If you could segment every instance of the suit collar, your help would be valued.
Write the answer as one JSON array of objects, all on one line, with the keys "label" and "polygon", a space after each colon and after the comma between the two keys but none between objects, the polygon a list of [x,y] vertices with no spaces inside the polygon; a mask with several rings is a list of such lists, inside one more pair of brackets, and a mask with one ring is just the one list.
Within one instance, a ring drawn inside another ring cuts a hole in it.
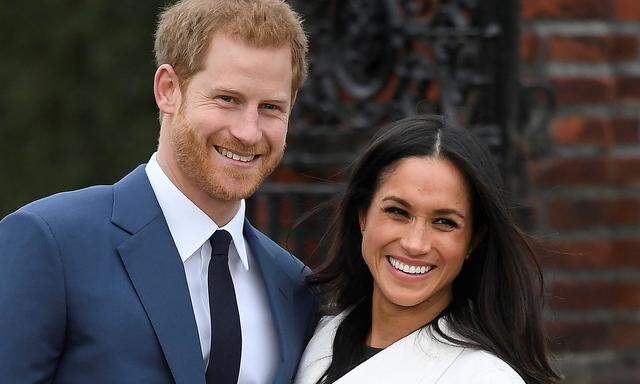
[{"label": "suit collar", "polygon": [[152,188],[145,173],[145,164],[139,166],[113,186],[113,207],[111,220],[113,224],[118,226],[131,234],[135,233],[162,213]]},{"label": "suit collar", "polygon": [[196,324],[183,266],[163,215],[144,171],[144,166],[140,166],[115,185],[112,222],[132,235],[116,248],[118,253],[154,330],[176,384],[204,383],[204,367]]},{"label": "suit collar", "polygon": [[[204,368],[197,329],[182,263],[159,205],[145,172],[143,164],[113,186],[114,195],[112,223],[132,235],[118,247],[118,252],[154,329],[176,384],[204,383]],[[294,373],[302,345],[296,345],[296,341],[304,338],[306,326],[299,321],[293,299],[292,287],[297,285],[282,266],[281,257],[290,257],[256,229],[245,219],[243,233],[262,275],[277,332],[282,362],[276,374],[274,383],[289,383]]]},{"label": "suit collar", "polygon": [[186,196],[170,179],[163,170],[157,160],[156,154],[154,152],[145,168],[146,174],[167,223],[179,253],[183,262],[193,255],[203,244],[207,242],[214,232],[221,228],[226,230],[232,235],[233,245],[245,269],[249,269],[248,257],[243,236],[243,229],[245,210],[245,201],[241,199],[238,210],[232,219],[223,226],[215,222]]},{"label": "suit collar", "polygon": [[281,359],[281,363],[273,383],[291,383],[298,360],[302,348],[296,345],[296,341],[303,339],[306,325],[294,323],[299,309],[293,304],[291,290],[294,283],[281,265],[282,261],[278,258],[289,256],[250,224],[247,219],[245,220],[244,235],[261,272],[265,286],[278,337]]}]

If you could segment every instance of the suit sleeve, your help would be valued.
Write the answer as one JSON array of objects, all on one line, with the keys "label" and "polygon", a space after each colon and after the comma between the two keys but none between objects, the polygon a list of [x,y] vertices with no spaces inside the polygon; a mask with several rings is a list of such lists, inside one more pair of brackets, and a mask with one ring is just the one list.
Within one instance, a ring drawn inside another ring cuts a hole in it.
[{"label": "suit sleeve", "polygon": [[54,375],[63,348],[66,322],[66,313],[64,271],[58,246],[50,228],[39,215],[22,210],[8,216],[0,222],[0,382],[18,384],[25,383],[50,382]]}]

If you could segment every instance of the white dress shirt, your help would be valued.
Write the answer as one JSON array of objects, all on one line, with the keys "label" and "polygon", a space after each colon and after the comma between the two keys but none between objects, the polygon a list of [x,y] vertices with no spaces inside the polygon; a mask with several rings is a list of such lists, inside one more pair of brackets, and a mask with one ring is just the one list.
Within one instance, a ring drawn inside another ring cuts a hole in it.
[{"label": "white dress shirt", "polygon": [[225,229],[231,234],[232,240],[229,250],[229,268],[235,289],[240,318],[242,338],[242,352],[238,384],[271,383],[275,375],[280,359],[278,340],[269,304],[261,274],[243,235],[245,208],[245,201],[241,200],[239,210],[229,223],[220,227],[181,192],[164,173],[159,164],[154,153],[146,166],[145,170],[168,225],[171,234],[183,263],[200,340],[200,344],[205,365],[208,363],[211,346],[211,324],[208,289],[208,266],[211,256],[211,246],[208,240],[217,229]]}]

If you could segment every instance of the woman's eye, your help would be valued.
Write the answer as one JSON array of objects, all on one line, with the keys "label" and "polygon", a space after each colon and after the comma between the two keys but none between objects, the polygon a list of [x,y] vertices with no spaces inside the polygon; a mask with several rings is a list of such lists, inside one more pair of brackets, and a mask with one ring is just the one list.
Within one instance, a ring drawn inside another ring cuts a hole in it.
[{"label": "woman's eye", "polygon": [[383,209],[384,211],[385,212],[393,216],[398,216],[406,218],[410,217],[409,216],[408,212],[403,209],[396,207],[387,207]]},{"label": "woman's eye", "polygon": [[450,219],[444,218],[439,218],[434,221],[434,224],[440,225],[450,229],[454,229],[459,227],[458,223]]}]

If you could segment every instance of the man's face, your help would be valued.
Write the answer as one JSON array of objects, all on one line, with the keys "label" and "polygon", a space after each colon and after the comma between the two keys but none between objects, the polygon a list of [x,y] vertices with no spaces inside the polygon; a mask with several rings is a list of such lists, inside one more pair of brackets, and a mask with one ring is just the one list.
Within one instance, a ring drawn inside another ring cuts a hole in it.
[{"label": "man's face", "polygon": [[275,168],[283,156],[292,98],[292,64],[290,48],[257,48],[248,46],[238,38],[218,33],[212,39],[204,63],[203,69],[192,77],[183,93],[182,102],[170,128],[169,140],[179,178],[191,188],[197,188],[217,200],[232,201],[250,197],[262,182]]}]

